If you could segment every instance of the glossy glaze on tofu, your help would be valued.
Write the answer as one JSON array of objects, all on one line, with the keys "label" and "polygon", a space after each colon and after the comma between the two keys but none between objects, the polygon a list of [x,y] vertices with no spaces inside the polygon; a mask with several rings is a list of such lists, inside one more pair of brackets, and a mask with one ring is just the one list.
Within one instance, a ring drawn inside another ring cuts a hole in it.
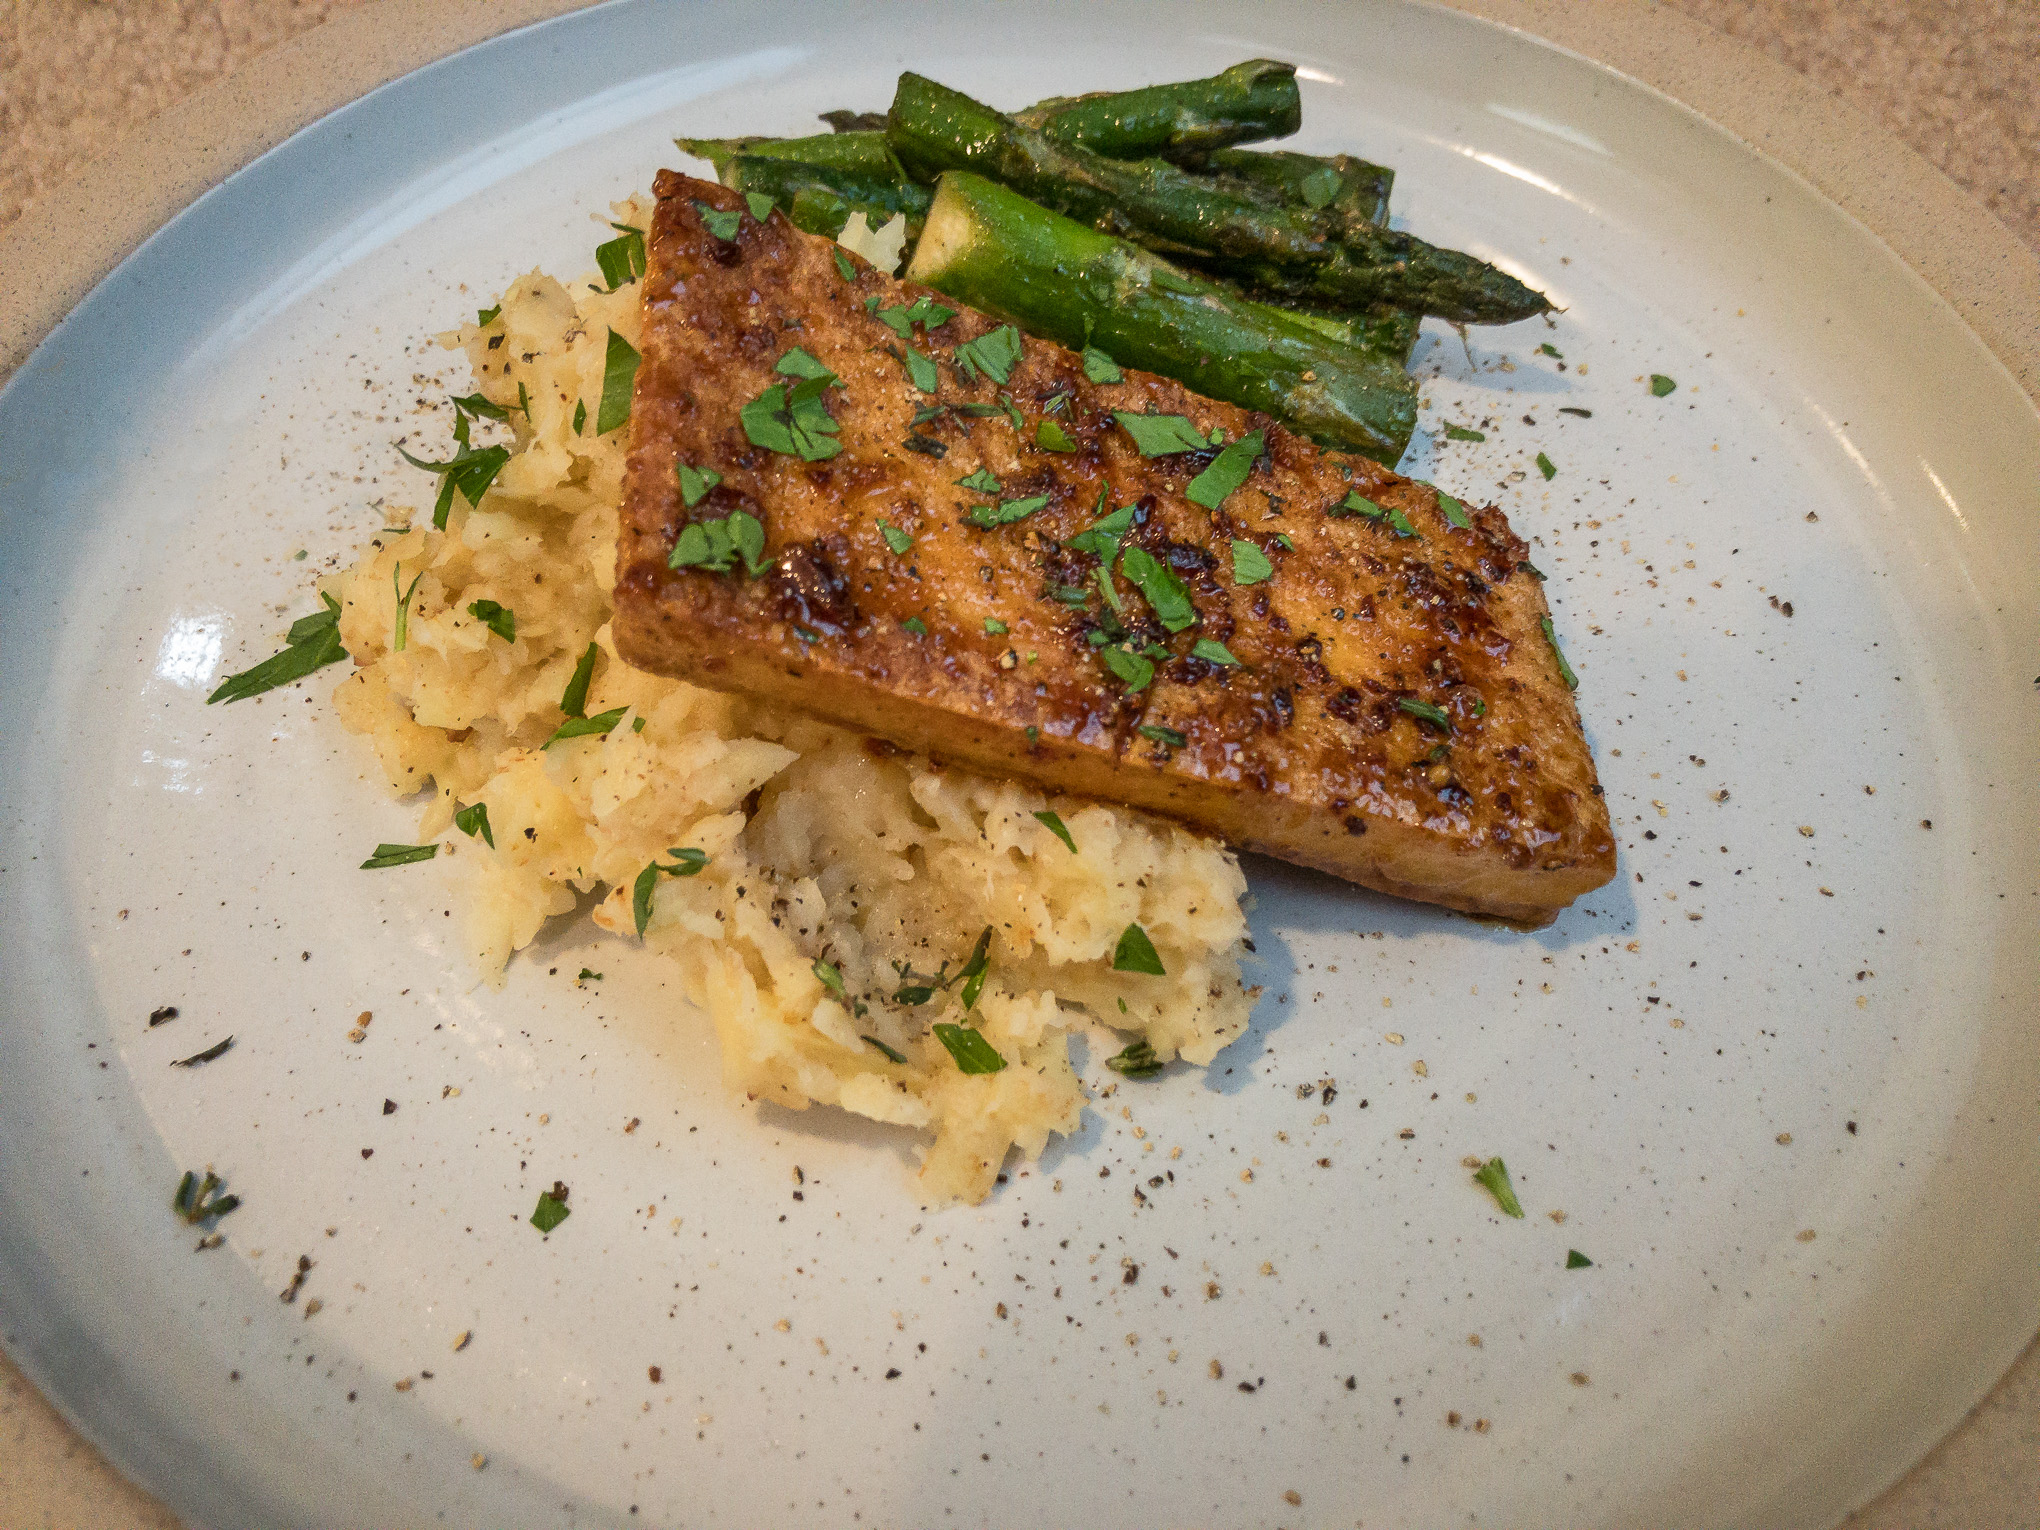
[{"label": "glossy glaze on tofu", "polygon": [[[957,763],[1171,816],[1233,843],[1413,899],[1535,924],[1614,875],[1609,818],[1526,548],[1497,508],[1462,505],[1363,458],[1322,450],[1268,419],[1141,372],[1094,384],[1081,358],[879,272],[774,214],[759,224],[736,191],[662,171],[649,255],[615,596],[617,650],[638,668],[763,697]],[[1222,447],[1259,433],[1263,450],[1232,455],[1245,477],[1220,499]],[[1122,415],[1180,417],[1184,426],[1125,424]]]}]

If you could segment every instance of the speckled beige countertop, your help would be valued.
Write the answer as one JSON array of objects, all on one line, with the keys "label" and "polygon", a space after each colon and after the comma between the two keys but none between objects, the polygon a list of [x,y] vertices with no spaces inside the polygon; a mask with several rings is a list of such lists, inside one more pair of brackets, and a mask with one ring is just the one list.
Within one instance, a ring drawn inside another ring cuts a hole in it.
[{"label": "speckled beige countertop", "polygon": [[[1772,56],[1877,119],[1968,191],[2030,247],[2040,248],[2040,0],[1662,0],[1670,6]],[[74,170],[178,100],[361,0],[0,0],[0,230]],[[2034,1530],[2040,1526],[2040,1343],[2036,1343],[1968,1420],[1900,1484],[1849,1522],[1851,1530]],[[117,1476],[0,1355],[0,1530],[174,1530],[179,1521]]]}]

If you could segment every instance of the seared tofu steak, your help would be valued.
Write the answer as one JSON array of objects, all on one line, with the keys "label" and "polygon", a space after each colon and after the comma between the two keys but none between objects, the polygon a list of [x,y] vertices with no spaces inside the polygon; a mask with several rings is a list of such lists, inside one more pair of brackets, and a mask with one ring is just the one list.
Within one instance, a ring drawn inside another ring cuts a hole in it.
[{"label": "seared tofu steak", "polygon": [[714,184],[663,171],[657,178],[617,572],[613,637],[625,661],[650,671],[775,701],[949,761],[1167,815],[1236,844],[1416,900],[1536,924],[1614,875],[1610,822],[1528,549],[1496,508],[1467,506],[1359,457],[1321,450],[1262,415],[1201,398],[1176,383],[1039,341],[869,265]]}]

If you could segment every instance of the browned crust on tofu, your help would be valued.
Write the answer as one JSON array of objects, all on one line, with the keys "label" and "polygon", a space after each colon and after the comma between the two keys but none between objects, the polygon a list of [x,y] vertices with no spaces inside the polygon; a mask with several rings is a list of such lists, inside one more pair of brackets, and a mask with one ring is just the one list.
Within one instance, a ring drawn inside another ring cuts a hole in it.
[{"label": "browned crust on tofu", "polygon": [[[1004,387],[956,368],[954,349],[999,327],[967,309],[913,342],[940,367],[935,400],[911,385],[895,334],[866,308],[948,300],[853,261],[855,280],[842,277],[833,243],[745,213],[734,241],[710,235],[695,204],[742,212],[738,193],[670,172],[658,175],[615,590],[614,641],[625,660],[649,671],[770,699],[921,752],[1069,792],[1161,812],[1231,842],[1393,894],[1536,924],[1614,875],[1614,841],[1578,713],[1539,624],[1548,608],[1519,541],[1498,508],[1466,506],[1467,527],[1450,525],[1433,490],[1357,457],[1322,450],[1268,419],[1138,371],[1109,386],[1088,383],[1076,355],[1031,337]],[[1127,540],[1172,568],[1188,588],[1199,624],[1171,635],[1121,574],[1126,642],[1165,647],[1151,686],[1130,694],[1088,638],[1111,619],[1095,580],[1097,559],[1060,545],[1096,520],[1102,488],[1106,507],[1139,506]],[[781,377],[773,365],[798,345],[842,379],[827,395],[841,454],[813,463],[752,444],[738,412]],[[1183,494],[1215,452],[1143,458],[1113,412],[1183,414],[1203,431],[1264,432],[1266,455],[1216,513]],[[755,578],[667,566],[681,528],[740,509],[763,522],[771,568]],[[1038,495],[1049,503],[1019,523],[982,530],[964,518],[973,505]],[[1335,510],[1353,490],[1406,516],[1417,535]],[[723,481],[690,511],[675,476],[680,462],[716,469]],[[1234,539],[1258,546],[1275,570],[1264,583],[1234,582]],[[994,406],[999,413],[912,423],[916,409],[934,401]],[[1056,454],[1034,444],[1040,420],[1053,417],[1078,449]],[[1218,639],[1241,663],[1227,668],[1189,655],[1196,638]],[[984,466],[1004,485],[997,496],[972,493],[955,482]],[[1404,699],[1443,710],[1449,732],[1405,710]],[[905,555],[890,551],[879,521],[915,538]],[[1083,609],[1055,596],[1088,589]]]}]

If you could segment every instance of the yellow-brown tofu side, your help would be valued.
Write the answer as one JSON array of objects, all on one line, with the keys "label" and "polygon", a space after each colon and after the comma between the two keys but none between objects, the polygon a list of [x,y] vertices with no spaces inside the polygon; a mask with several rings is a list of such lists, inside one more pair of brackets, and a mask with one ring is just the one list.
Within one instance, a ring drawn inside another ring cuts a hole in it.
[{"label": "yellow-brown tofu side", "polygon": [[[1166,814],[1237,844],[1414,899],[1536,923],[1614,874],[1614,841],[1576,709],[1540,624],[1547,608],[1522,546],[1497,509],[1465,507],[1451,523],[1434,492],[1357,457],[1323,451],[1268,420],[1141,372],[1092,385],[1078,357],[882,274],[775,216],[760,225],[734,191],[665,171],[658,177],[617,573],[615,643],[637,667],[766,698],[952,761]],[[1145,457],[1114,413],[1184,416],[1209,442],[1261,433],[1265,448],[1245,482],[1211,510],[1185,495],[1217,448]],[[823,392],[835,432],[806,434],[813,460],[756,443],[742,412],[769,389],[798,382],[806,357],[840,381]],[[755,516],[765,542],[761,572],[668,566],[684,527]],[[1187,591],[1196,621],[1171,631],[1125,573],[1127,549],[1145,552]],[[1108,513],[1131,507],[1107,590],[1098,549],[1067,546]],[[682,492],[681,465],[720,476],[691,507]],[[990,367],[958,365],[957,350],[988,336]],[[1192,656],[1198,639],[1219,643],[1238,664]]]}]

